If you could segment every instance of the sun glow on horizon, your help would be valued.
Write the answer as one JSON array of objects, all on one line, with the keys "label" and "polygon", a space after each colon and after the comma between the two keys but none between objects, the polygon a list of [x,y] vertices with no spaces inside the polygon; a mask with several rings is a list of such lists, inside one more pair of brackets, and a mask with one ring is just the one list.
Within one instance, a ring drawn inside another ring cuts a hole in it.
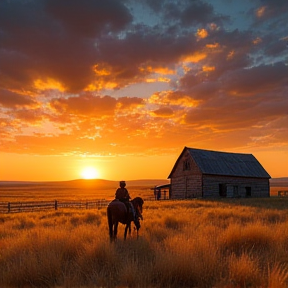
[{"label": "sun glow on horizon", "polygon": [[82,169],[81,174],[82,178],[85,179],[95,179],[99,177],[99,172],[93,167],[86,167]]}]

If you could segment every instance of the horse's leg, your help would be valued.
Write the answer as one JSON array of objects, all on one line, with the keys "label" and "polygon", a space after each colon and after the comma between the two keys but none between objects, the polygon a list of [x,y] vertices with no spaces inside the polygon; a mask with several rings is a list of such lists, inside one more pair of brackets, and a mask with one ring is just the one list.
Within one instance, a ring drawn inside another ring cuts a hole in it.
[{"label": "horse's leg", "polygon": [[114,236],[114,225],[113,223],[111,210],[110,210],[108,206],[107,210],[107,214],[108,222],[109,232],[110,240],[112,243]]},{"label": "horse's leg", "polygon": [[124,240],[126,240],[127,234],[128,231],[130,237],[131,235],[131,222],[130,222],[126,224],[124,234]]},{"label": "horse's leg", "polygon": [[129,223],[127,223],[125,227],[124,236],[124,240],[126,240],[128,228],[129,228]]},{"label": "horse's leg", "polygon": [[114,236],[113,234],[115,240],[117,237],[118,227],[118,223],[117,221],[114,225]]},{"label": "horse's leg", "polygon": [[113,239],[113,224],[111,225],[109,225],[109,232],[110,240],[112,243]]}]

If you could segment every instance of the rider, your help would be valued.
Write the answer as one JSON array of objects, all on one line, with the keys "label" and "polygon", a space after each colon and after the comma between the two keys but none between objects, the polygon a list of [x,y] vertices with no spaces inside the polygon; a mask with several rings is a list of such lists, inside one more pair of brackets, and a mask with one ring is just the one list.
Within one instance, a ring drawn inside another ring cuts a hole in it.
[{"label": "rider", "polygon": [[117,189],[115,194],[115,198],[124,203],[127,209],[128,213],[131,211],[135,219],[135,213],[133,207],[133,206],[129,201],[131,198],[128,191],[125,187],[126,186],[126,182],[125,181],[121,181],[119,182],[120,188]]}]

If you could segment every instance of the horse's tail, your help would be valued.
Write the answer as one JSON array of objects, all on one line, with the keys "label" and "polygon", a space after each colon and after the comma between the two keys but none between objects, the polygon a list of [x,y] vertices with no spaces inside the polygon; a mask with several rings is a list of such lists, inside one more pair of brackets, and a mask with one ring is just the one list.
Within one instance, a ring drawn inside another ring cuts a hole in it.
[{"label": "horse's tail", "polygon": [[108,206],[107,209],[107,216],[109,231],[110,239],[114,238],[113,237],[113,222],[112,211],[111,207]]}]

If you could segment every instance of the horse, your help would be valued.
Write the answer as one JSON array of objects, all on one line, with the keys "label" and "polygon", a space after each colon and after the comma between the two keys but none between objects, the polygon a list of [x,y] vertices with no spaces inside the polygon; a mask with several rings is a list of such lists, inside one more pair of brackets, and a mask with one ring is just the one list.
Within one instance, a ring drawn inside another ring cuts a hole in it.
[{"label": "horse", "polygon": [[117,199],[115,199],[108,204],[107,209],[107,215],[109,230],[109,234],[111,242],[117,238],[118,224],[119,222],[125,225],[124,240],[126,240],[127,232],[129,229],[129,234],[131,234],[131,222],[133,221],[135,225],[137,232],[137,239],[138,237],[138,232],[140,228],[140,219],[144,220],[143,219],[142,212],[142,207],[144,203],[143,199],[140,197],[136,197],[130,201],[129,205],[132,204],[135,214],[135,218],[133,213],[129,213],[125,204]]}]

